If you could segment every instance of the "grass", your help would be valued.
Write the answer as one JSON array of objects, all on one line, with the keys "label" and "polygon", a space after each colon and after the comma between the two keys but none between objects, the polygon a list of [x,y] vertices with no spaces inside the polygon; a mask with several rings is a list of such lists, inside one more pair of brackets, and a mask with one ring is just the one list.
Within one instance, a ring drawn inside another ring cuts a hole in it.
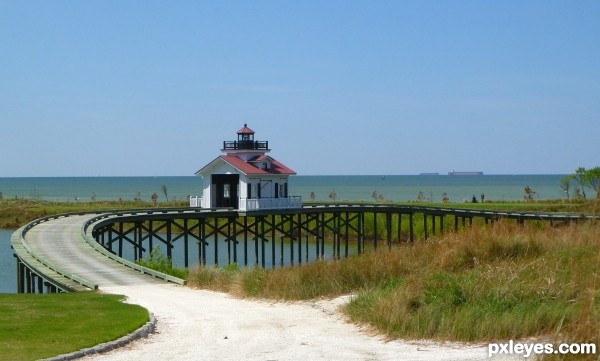
[{"label": "grass", "polygon": [[119,338],[136,330],[149,320],[148,312],[140,306],[122,303],[122,296],[97,294],[93,292],[40,295],[20,294],[0,294],[0,360],[37,360],[75,351]]},{"label": "grass", "polygon": [[163,254],[161,252],[159,248],[155,246],[146,258],[140,259],[135,262],[142,266],[170,275],[183,279],[186,279],[189,273],[187,268],[181,268],[172,266],[172,260]]},{"label": "grass", "polygon": [[60,202],[29,199],[6,199],[0,200],[0,229],[16,229],[29,222],[45,216],[69,212],[93,211],[104,210],[147,208],[174,207],[185,207],[189,205],[187,202],[180,201],[162,202],[157,203],[141,201],[114,201],[76,202]]},{"label": "grass", "polygon": [[487,342],[531,337],[550,338],[558,342],[593,342],[600,345],[600,226],[589,223],[556,227],[534,225],[522,227],[506,221],[487,226],[473,227],[464,231],[408,245],[395,246],[392,251],[384,250],[333,262],[324,261],[281,270],[243,269],[220,270],[212,268],[191,270],[189,278],[190,285],[226,291],[242,297],[256,297],[286,300],[308,299],[354,293],[356,297],[343,309],[353,321],[367,324],[390,338],[427,339]]}]

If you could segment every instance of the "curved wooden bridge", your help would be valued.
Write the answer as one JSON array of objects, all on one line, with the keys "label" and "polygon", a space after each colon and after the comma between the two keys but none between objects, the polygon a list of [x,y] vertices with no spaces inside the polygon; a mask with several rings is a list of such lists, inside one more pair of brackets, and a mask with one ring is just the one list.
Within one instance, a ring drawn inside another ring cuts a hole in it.
[{"label": "curved wooden bridge", "polygon": [[241,212],[234,210],[225,210],[186,208],[168,209],[146,209],[89,213],[70,213],[41,218],[26,225],[13,233],[11,243],[17,261],[18,293],[70,292],[113,286],[168,282],[183,284],[183,280],[148,269],[122,257],[128,252],[134,261],[141,258],[156,246],[166,248],[167,257],[172,258],[176,244],[181,249],[182,265],[188,267],[191,263],[220,265],[227,263],[273,267],[297,264],[321,258],[340,258],[382,246],[391,247],[393,242],[414,241],[415,237],[426,238],[437,232],[454,231],[477,222],[493,222],[499,219],[516,220],[520,225],[526,221],[569,222],[593,218],[588,214],[521,212],[513,212],[388,205],[308,205],[300,209],[287,209]]}]

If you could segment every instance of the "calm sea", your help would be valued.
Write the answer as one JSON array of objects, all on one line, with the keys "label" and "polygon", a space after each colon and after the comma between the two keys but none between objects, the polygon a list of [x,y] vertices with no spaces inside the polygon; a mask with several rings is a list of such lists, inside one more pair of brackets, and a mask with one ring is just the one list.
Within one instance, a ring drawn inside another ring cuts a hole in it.
[{"label": "calm sea", "polygon": [[[445,192],[453,203],[471,199],[474,194],[478,199],[483,192],[486,200],[518,200],[523,198],[526,185],[534,190],[536,199],[556,199],[565,197],[559,185],[564,175],[485,175],[481,176],[417,175],[413,176],[401,175],[387,175],[385,176],[295,176],[290,178],[289,193],[310,201],[312,193],[317,201],[328,201],[330,194],[334,192],[338,201],[345,200],[353,201],[364,200],[373,200],[372,196],[374,192],[389,201],[413,201],[421,191],[425,199],[440,202]],[[166,187],[168,197],[181,200],[193,195],[201,195],[202,188],[200,178],[192,176],[172,177],[60,177],[0,178],[0,190],[5,198],[34,198],[53,201],[98,200],[131,200],[137,197],[150,202],[153,193],[157,194],[161,200],[165,199],[162,186]]]},{"label": "calm sea", "polygon": [[[444,193],[454,202],[469,201],[474,195],[479,199],[483,193],[486,200],[523,200],[524,188],[528,186],[534,190],[536,199],[557,199],[566,197],[560,187],[560,179],[566,175],[489,175],[477,176],[421,175],[410,176],[385,175],[387,176],[295,176],[290,179],[289,195],[297,195],[309,201],[313,194],[316,201],[330,201],[330,194],[335,193],[337,201],[371,201],[375,195],[389,201],[415,201],[421,192],[425,200],[440,202]],[[183,177],[80,177],[46,178],[42,177],[22,178],[0,178],[0,191],[4,198],[31,198],[54,201],[99,200],[132,200],[138,197],[149,202],[153,193],[159,194],[159,200],[166,199],[161,186],[166,186],[168,198],[182,200],[191,195],[200,195],[202,186],[199,178],[191,176]],[[0,230],[0,293],[12,293],[16,291],[16,274],[15,263],[10,246],[11,231]]]}]

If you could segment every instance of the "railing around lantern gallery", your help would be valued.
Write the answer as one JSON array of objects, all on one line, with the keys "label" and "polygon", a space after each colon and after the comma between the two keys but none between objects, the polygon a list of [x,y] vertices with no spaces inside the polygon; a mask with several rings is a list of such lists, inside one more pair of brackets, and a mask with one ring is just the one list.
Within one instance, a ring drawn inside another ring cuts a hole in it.
[{"label": "railing around lantern gallery", "polygon": [[223,149],[226,150],[268,150],[268,141],[261,141],[243,140],[238,141],[223,141]]}]

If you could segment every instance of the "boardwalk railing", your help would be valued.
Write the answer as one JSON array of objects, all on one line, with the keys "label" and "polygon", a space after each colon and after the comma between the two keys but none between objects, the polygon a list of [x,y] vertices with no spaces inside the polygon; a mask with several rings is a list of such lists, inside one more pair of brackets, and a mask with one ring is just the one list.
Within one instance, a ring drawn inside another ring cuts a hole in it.
[{"label": "boardwalk railing", "polygon": [[113,253],[109,252],[106,248],[99,244],[92,235],[94,223],[104,220],[111,217],[119,217],[111,214],[105,214],[93,218],[85,222],[82,228],[81,235],[84,240],[93,248],[98,252],[118,263],[147,275],[173,283],[183,285],[187,282],[182,279],[157,271],[142,266],[134,262],[132,262],[117,256]]},{"label": "boardwalk railing", "polygon": [[[98,285],[88,279],[64,270],[59,264],[51,262],[38,253],[32,251],[25,239],[26,233],[34,227],[40,224],[57,219],[78,215],[90,215],[93,220],[114,216],[115,212],[103,211],[95,212],[71,212],[39,218],[20,228],[12,234],[11,244],[17,263],[17,293],[40,293],[71,292],[98,289]],[[186,284],[184,280],[153,270],[115,256],[98,245],[93,238],[85,233],[85,228],[90,224],[89,221],[82,225],[81,237],[97,251],[119,263],[148,275],[170,282],[180,284]]]},{"label": "boardwalk railing", "polygon": [[69,216],[77,213],[67,213],[58,215],[45,217],[32,221],[14,232],[11,238],[11,246],[17,260],[17,284],[19,293],[43,293],[45,288],[47,292],[69,292],[86,290],[91,289],[97,289],[98,285],[82,277],[63,270],[61,266],[51,262],[40,255],[32,251],[25,240],[25,235],[30,229],[39,224],[52,220]]},{"label": "boardwalk railing", "polygon": [[292,197],[278,198],[265,198],[255,199],[241,198],[239,203],[239,207],[240,211],[267,210],[277,209],[294,208],[302,208],[302,204],[301,197],[297,196]]}]

